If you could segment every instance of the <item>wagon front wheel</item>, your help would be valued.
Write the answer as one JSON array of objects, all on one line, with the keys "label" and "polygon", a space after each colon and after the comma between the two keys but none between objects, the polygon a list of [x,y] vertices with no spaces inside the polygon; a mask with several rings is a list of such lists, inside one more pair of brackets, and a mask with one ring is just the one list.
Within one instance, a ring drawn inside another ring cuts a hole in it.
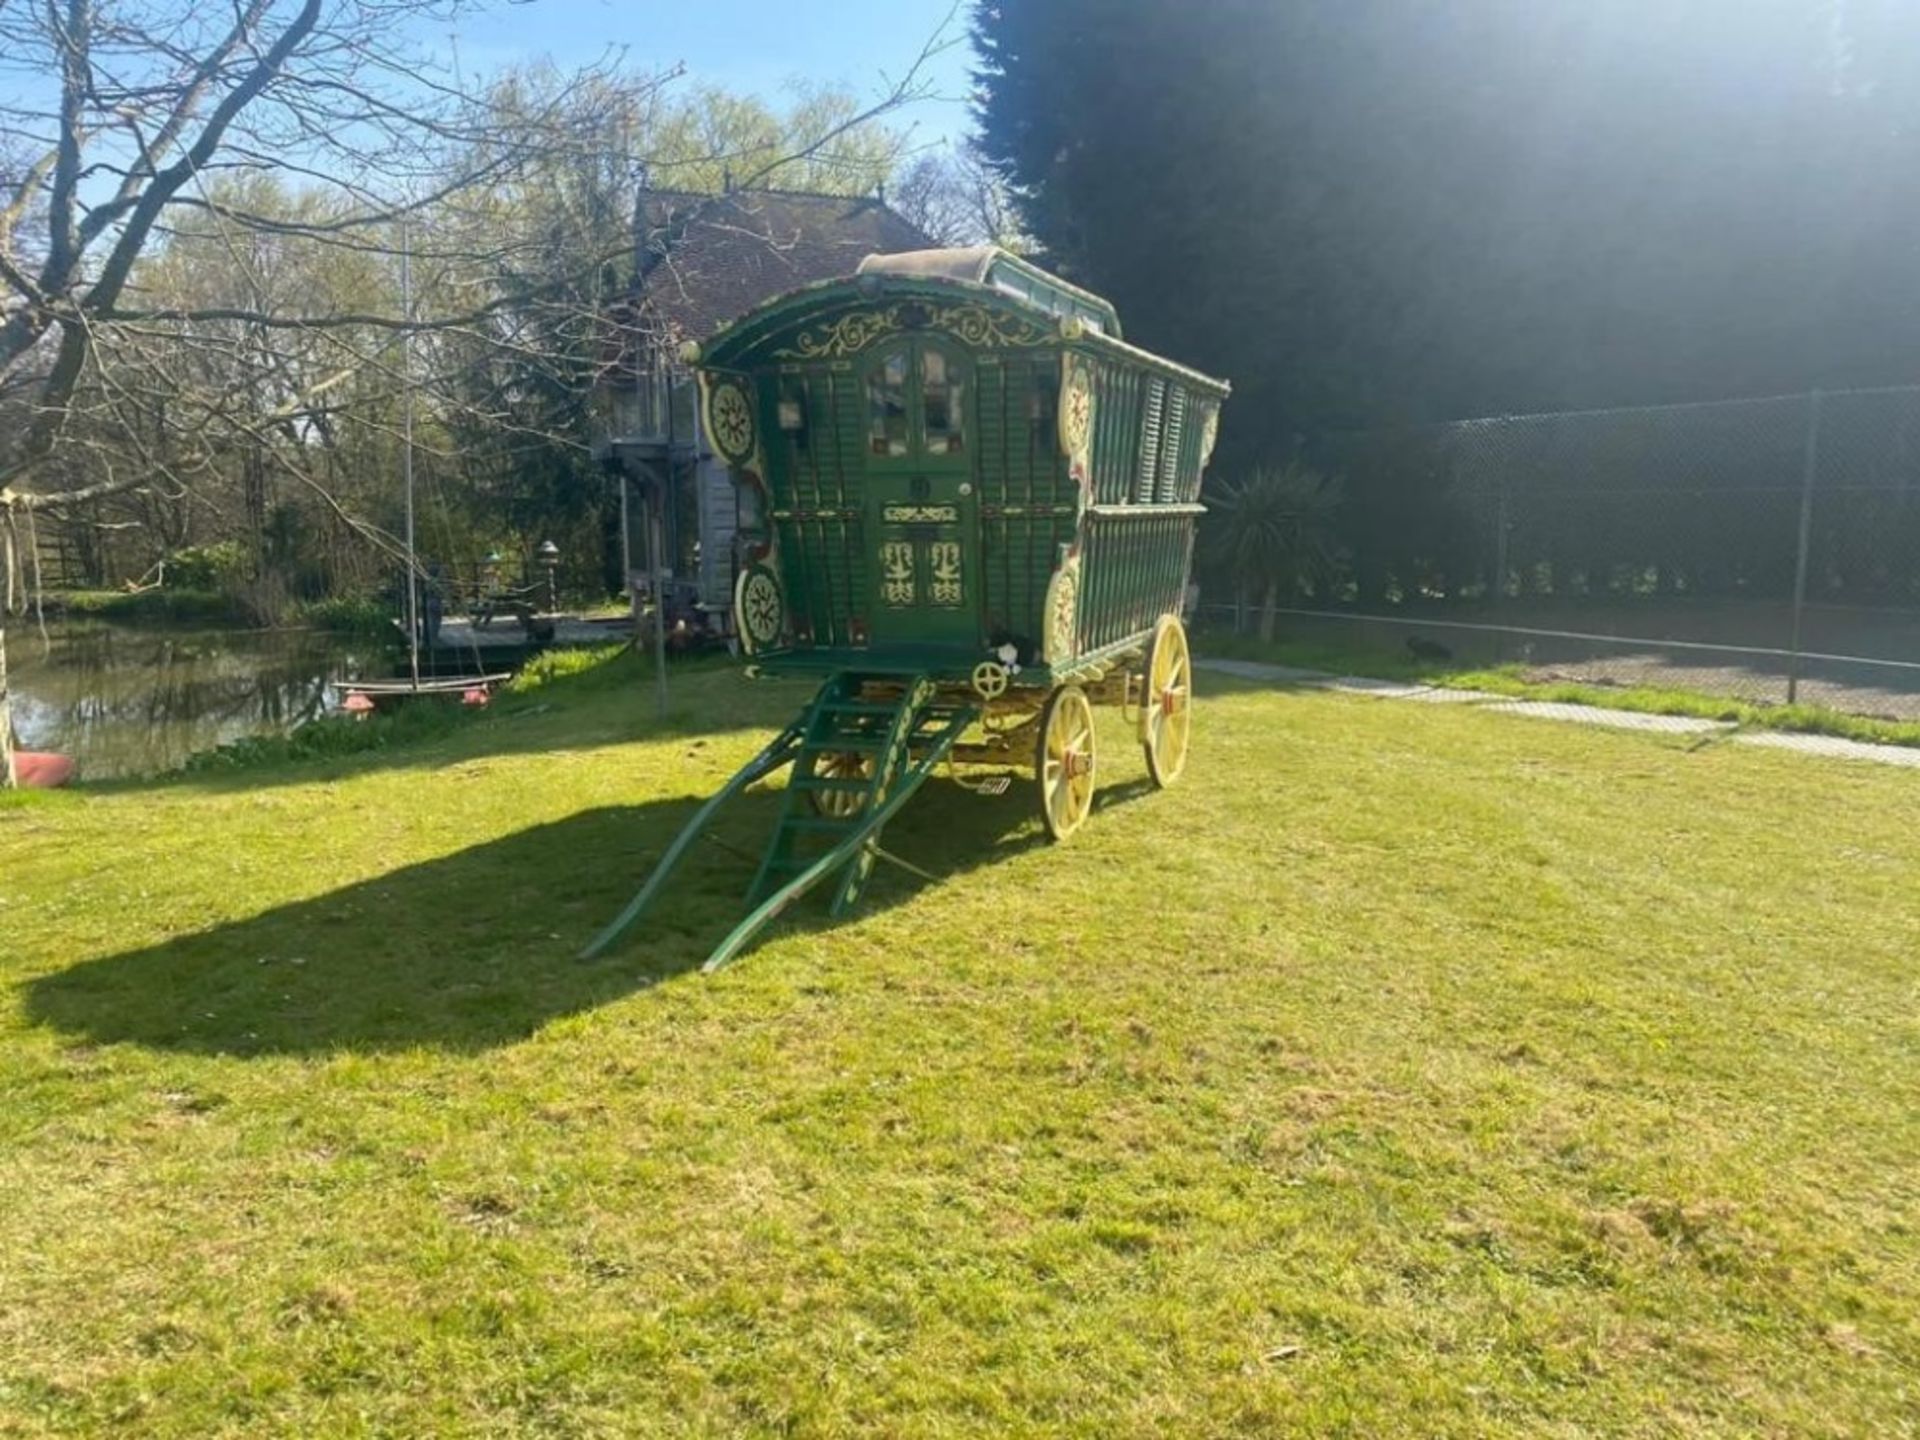
[{"label": "wagon front wheel", "polygon": [[[830,752],[817,760],[814,773],[818,778],[839,781],[865,781],[871,778],[874,764],[869,756],[853,752]],[[816,813],[829,819],[849,819],[859,814],[866,805],[866,794],[847,788],[810,791],[807,798]]]},{"label": "wagon front wheel", "polygon": [[1065,685],[1053,691],[1042,710],[1036,760],[1036,774],[1043,816],[1049,836],[1056,841],[1066,840],[1078,829],[1090,813],[1095,785],[1095,728],[1092,708],[1084,692],[1076,685]]},{"label": "wagon front wheel", "polygon": [[1164,614],[1158,622],[1147,655],[1144,670],[1145,690],[1141,710],[1140,735],[1148,769],[1155,786],[1163,788],[1177,780],[1186,763],[1190,739],[1192,691],[1192,663],[1183,624],[1176,616]]}]

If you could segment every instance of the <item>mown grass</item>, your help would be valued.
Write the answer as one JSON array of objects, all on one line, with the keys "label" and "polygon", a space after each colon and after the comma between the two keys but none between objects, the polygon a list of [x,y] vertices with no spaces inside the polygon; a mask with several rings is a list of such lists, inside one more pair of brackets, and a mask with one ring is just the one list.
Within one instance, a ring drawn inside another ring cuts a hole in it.
[{"label": "mown grass", "polygon": [[1894,1435],[1912,1432],[1920,1365],[1920,1029],[1916,1029],[1915,775],[1790,756],[1208,680],[1192,770],[1176,791],[1146,795],[1123,729],[1107,725],[1102,808],[1071,846],[1037,844],[1027,800],[930,787],[891,833],[891,849],[946,876],[937,886],[885,871],[853,923],[801,918],[713,980],[688,972],[729,921],[774,796],[750,796],[644,936],[596,966],[572,959],[681,821],[802,697],[710,667],[677,675],[674,714],[656,726],[647,690],[604,669],[411,748],[17,804],[0,817],[0,1433],[148,1435]]},{"label": "mown grass", "polygon": [[1399,652],[1286,639],[1265,642],[1217,631],[1199,641],[1204,654],[1260,661],[1332,673],[1422,682],[1533,700],[1582,704],[1633,712],[1684,716],[1729,722],[1745,728],[1833,736],[1866,742],[1920,747],[1920,723],[1859,716],[1817,705],[1760,704],[1673,687],[1604,685],[1527,679],[1525,666],[1470,667],[1451,662],[1424,662]]}]

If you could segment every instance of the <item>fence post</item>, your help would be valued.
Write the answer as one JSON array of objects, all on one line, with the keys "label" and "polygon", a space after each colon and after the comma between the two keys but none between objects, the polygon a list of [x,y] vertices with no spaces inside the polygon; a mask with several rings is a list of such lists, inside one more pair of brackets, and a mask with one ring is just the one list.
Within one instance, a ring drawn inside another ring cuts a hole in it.
[{"label": "fence post", "polygon": [[[1500,477],[1495,510],[1494,582],[1490,599],[1490,620],[1503,626],[1506,606],[1505,588],[1509,556],[1509,495],[1507,479],[1504,474]],[[1495,665],[1505,664],[1505,630],[1500,629],[1495,632]]]},{"label": "fence post", "polygon": [[1803,614],[1809,558],[1813,495],[1818,466],[1822,399],[1822,391],[1816,388],[1809,393],[1798,533],[1796,567],[1792,613],[1787,702],[1792,705],[1797,702],[1801,660]]}]

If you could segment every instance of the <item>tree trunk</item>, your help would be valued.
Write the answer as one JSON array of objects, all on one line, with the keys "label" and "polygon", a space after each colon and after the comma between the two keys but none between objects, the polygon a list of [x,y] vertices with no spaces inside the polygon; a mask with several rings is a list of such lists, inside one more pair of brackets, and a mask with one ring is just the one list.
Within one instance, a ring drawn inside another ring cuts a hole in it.
[{"label": "tree trunk", "polygon": [[1266,587],[1263,603],[1260,626],[1260,638],[1263,644],[1273,642],[1276,625],[1279,591],[1279,583],[1275,580],[1269,580]]}]

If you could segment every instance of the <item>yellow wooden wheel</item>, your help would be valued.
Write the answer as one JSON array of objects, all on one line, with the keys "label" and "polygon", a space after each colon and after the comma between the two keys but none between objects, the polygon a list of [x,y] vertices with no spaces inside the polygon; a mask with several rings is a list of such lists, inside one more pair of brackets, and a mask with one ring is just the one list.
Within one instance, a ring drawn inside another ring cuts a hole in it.
[{"label": "yellow wooden wheel", "polygon": [[1073,684],[1052,691],[1041,714],[1035,769],[1044,821],[1049,835],[1056,841],[1068,839],[1084,822],[1091,809],[1095,785],[1095,731],[1092,707],[1083,691]]},{"label": "yellow wooden wheel", "polygon": [[1192,664],[1184,627],[1176,615],[1162,615],[1151,640],[1144,668],[1145,690],[1141,706],[1140,733],[1148,769],[1155,786],[1166,787],[1178,779],[1186,763],[1190,739],[1192,691]]},{"label": "yellow wooden wheel", "polygon": [[[854,752],[834,752],[823,755],[816,763],[814,774],[820,778],[842,780],[866,780],[873,774],[873,762],[870,756]],[[847,819],[859,814],[866,804],[866,795],[855,790],[836,789],[808,792],[808,798],[817,813],[829,819]]]}]

